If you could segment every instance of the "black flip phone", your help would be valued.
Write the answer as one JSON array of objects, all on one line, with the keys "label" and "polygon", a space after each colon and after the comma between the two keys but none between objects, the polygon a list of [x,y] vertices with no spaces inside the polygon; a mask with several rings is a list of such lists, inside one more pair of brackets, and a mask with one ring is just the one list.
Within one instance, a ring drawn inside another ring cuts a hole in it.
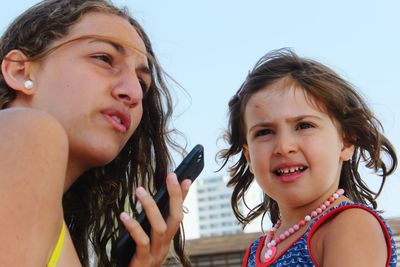
[{"label": "black flip phone", "polygon": [[[175,170],[174,172],[177,176],[179,183],[185,179],[195,180],[204,168],[204,149],[202,145],[199,144],[194,147]],[[127,266],[135,252],[136,246],[129,233],[125,230],[122,234],[116,241],[111,252],[111,256],[118,266]],[[164,218],[168,215],[169,209],[169,197],[165,183],[157,192],[154,199]],[[151,233],[151,226],[143,210],[136,218],[136,219],[149,237]]]}]

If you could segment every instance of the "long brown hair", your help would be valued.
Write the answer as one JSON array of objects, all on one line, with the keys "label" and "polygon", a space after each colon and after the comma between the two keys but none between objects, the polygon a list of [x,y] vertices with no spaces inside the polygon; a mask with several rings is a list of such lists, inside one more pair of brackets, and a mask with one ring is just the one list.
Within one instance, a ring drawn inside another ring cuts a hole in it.
[{"label": "long brown hair", "polygon": [[[165,82],[164,73],[161,69],[156,59],[149,39],[139,23],[132,18],[126,9],[119,9],[108,0],[46,0],[35,5],[16,18],[1,37],[0,50],[0,60],[4,60],[7,53],[15,48],[21,51],[30,59],[38,60],[48,52],[49,48],[54,41],[66,36],[73,25],[80,21],[83,16],[91,12],[97,12],[117,15],[127,19],[136,30],[144,42],[148,56],[148,64],[151,71],[152,81],[150,88],[143,98],[143,114],[140,124],[119,155],[111,162],[105,166],[91,169],[85,172],[71,187],[64,195],[63,200],[64,216],[80,259],[83,266],[89,266],[89,257],[88,246],[92,244],[99,266],[109,266],[113,265],[107,252],[107,247],[114,242],[124,228],[117,216],[128,207],[134,216],[136,212],[136,199],[133,195],[133,190],[140,185],[146,187],[153,193],[159,188],[164,181],[172,161],[167,148],[181,149],[171,138],[172,131],[167,128],[168,122],[172,114],[172,102],[170,94]],[[16,97],[16,93],[5,82],[4,77],[0,74],[0,109],[4,109]],[[183,266],[190,266],[188,259],[184,254],[183,249],[184,241],[180,230],[174,238],[174,248]]]},{"label": "long brown hair", "polygon": [[[238,208],[238,202],[245,201],[244,196],[255,176],[251,173],[242,149],[246,141],[244,122],[244,111],[249,98],[258,91],[282,79],[290,81],[298,88],[303,89],[312,102],[325,111],[338,122],[348,142],[354,144],[355,150],[352,160],[344,162],[341,172],[339,186],[344,189],[348,197],[354,201],[371,205],[377,209],[376,199],[382,191],[387,176],[393,173],[397,165],[397,158],[393,146],[383,134],[383,129],[381,124],[354,88],[331,69],[316,61],[300,57],[289,49],[279,49],[271,52],[262,57],[256,64],[238,91],[231,99],[229,103],[229,123],[224,138],[229,145],[227,149],[221,150],[218,154],[223,161],[222,168],[226,165],[230,159],[237,159],[233,165],[229,167],[231,178],[227,185],[234,187],[231,203],[236,217],[244,226],[260,215],[264,217],[267,213],[274,225],[279,218],[279,210],[277,203],[264,193],[264,201],[252,209],[247,216],[243,215]],[[360,162],[365,162],[366,167],[371,169],[381,177],[381,185],[377,192],[372,191],[361,178],[358,170]]]}]

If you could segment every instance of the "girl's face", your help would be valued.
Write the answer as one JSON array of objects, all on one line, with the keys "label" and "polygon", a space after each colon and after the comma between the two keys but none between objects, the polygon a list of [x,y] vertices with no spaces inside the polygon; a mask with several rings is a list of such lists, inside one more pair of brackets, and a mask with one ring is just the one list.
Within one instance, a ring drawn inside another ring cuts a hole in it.
[{"label": "girl's face", "polygon": [[[109,40],[119,40],[119,42],[107,41],[100,39],[85,39],[74,41],[60,47],[39,62],[32,62],[30,76],[34,84],[34,94],[24,105],[44,110],[55,117],[65,128],[69,139],[70,151],[69,159],[84,169],[105,164],[116,157],[138,126],[142,115],[142,101],[144,87],[150,86],[151,78],[147,62],[145,45],[132,25],[125,19],[115,15],[99,13],[89,13],[84,16],[81,21],[74,25],[67,36],[55,42],[54,46],[79,37],[89,35],[100,35]],[[127,45],[138,50],[127,49]]]},{"label": "girl's face", "polygon": [[340,177],[342,162],[349,159],[353,152],[353,146],[345,143],[340,130],[336,127],[336,123],[324,112],[311,103],[304,90],[288,85],[283,81],[279,81],[274,84],[255,93],[249,100],[246,106],[244,115],[245,123],[245,130],[247,143],[244,147],[244,152],[251,171],[255,176],[256,180],[265,193],[278,202],[279,206],[300,207],[316,201],[322,201],[337,189]]}]

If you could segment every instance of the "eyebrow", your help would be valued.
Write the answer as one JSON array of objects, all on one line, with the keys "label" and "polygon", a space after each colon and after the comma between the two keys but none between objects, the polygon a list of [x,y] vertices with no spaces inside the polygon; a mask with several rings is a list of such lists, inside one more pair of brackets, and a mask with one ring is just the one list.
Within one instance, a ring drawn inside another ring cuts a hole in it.
[{"label": "eyebrow", "polygon": [[99,42],[106,43],[112,46],[115,50],[124,55],[126,54],[126,49],[121,45],[112,41],[104,39],[92,39],[88,41],[90,42],[89,43]]},{"label": "eyebrow", "polygon": [[[320,121],[324,120],[320,117],[315,115],[302,115],[298,116],[292,117],[284,120],[287,122],[297,122],[302,121],[302,120],[311,118]],[[256,128],[259,127],[269,127],[274,125],[274,123],[270,122],[261,122],[254,125],[249,128],[248,132],[250,132]]]},{"label": "eyebrow", "polygon": [[[89,43],[98,42],[106,43],[112,46],[115,50],[123,55],[126,55],[126,48],[122,45],[117,43],[110,40],[104,39],[100,39],[96,38],[89,41]],[[137,71],[144,75],[149,76],[151,80],[151,70],[146,65],[142,64],[135,70]]]}]

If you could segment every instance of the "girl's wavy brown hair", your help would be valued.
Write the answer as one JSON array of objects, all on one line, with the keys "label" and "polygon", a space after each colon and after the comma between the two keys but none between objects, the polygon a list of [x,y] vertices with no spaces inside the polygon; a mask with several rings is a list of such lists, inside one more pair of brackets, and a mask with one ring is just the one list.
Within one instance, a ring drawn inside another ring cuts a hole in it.
[{"label": "girl's wavy brown hair", "polygon": [[[126,19],[136,30],[145,44],[152,81],[151,85],[143,100],[143,116],[137,129],[118,156],[106,166],[90,169],[82,175],[78,179],[64,195],[63,200],[64,216],[80,259],[83,266],[89,266],[90,257],[88,249],[91,245],[97,257],[98,266],[114,266],[107,251],[124,228],[117,216],[128,207],[133,215],[137,214],[136,207],[136,199],[133,195],[133,190],[140,185],[149,189],[153,194],[164,182],[172,161],[168,148],[181,149],[172,139],[171,134],[175,131],[166,129],[172,114],[172,102],[170,94],[165,82],[165,76],[156,59],[149,38],[137,21],[130,16],[126,8],[120,9],[107,0],[49,0],[38,3],[16,18],[1,37],[0,50],[0,60],[3,61],[8,52],[14,49],[21,50],[31,60],[39,60],[48,54],[52,43],[68,35],[70,28],[81,20],[85,14],[96,12],[116,15]],[[0,109],[4,109],[16,96],[15,91],[10,88],[5,81],[3,75],[0,75]],[[184,245],[183,228],[174,237],[174,248],[183,266],[191,266],[183,250]]]},{"label": "girl's wavy brown hair", "polygon": [[[234,187],[231,199],[231,204],[236,217],[244,226],[260,215],[264,218],[267,213],[274,225],[280,216],[277,202],[264,193],[264,201],[255,207],[246,215],[242,214],[237,204],[242,201],[246,204],[244,197],[254,179],[254,175],[250,171],[245,157],[243,153],[243,146],[246,142],[244,118],[244,112],[248,101],[253,94],[282,79],[291,83],[297,88],[303,89],[311,101],[337,121],[347,141],[355,145],[355,151],[351,160],[344,162],[341,172],[339,186],[344,189],[348,197],[354,201],[371,205],[377,209],[376,199],[382,191],[387,176],[393,173],[397,165],[397,158],[393,146],[383,134],[383,129],[381,124],[354,88],[331,69],[316,61],[299,57],[292,50],[285,48],[270,52],[261,58],[250,72],[239,90],[231,99],[229,103],[229,125],[224,137],[230,148],[219,151],[218,156],[223,160],[222,169],[230,160],[234,160],[234,164],[229,167],[231,178],[227,185]],[[365,163],[366,167],[371,169],[380,176],[382,180],[379,190],[375,193],[365,184],[358,171],[360,162]]]}]

